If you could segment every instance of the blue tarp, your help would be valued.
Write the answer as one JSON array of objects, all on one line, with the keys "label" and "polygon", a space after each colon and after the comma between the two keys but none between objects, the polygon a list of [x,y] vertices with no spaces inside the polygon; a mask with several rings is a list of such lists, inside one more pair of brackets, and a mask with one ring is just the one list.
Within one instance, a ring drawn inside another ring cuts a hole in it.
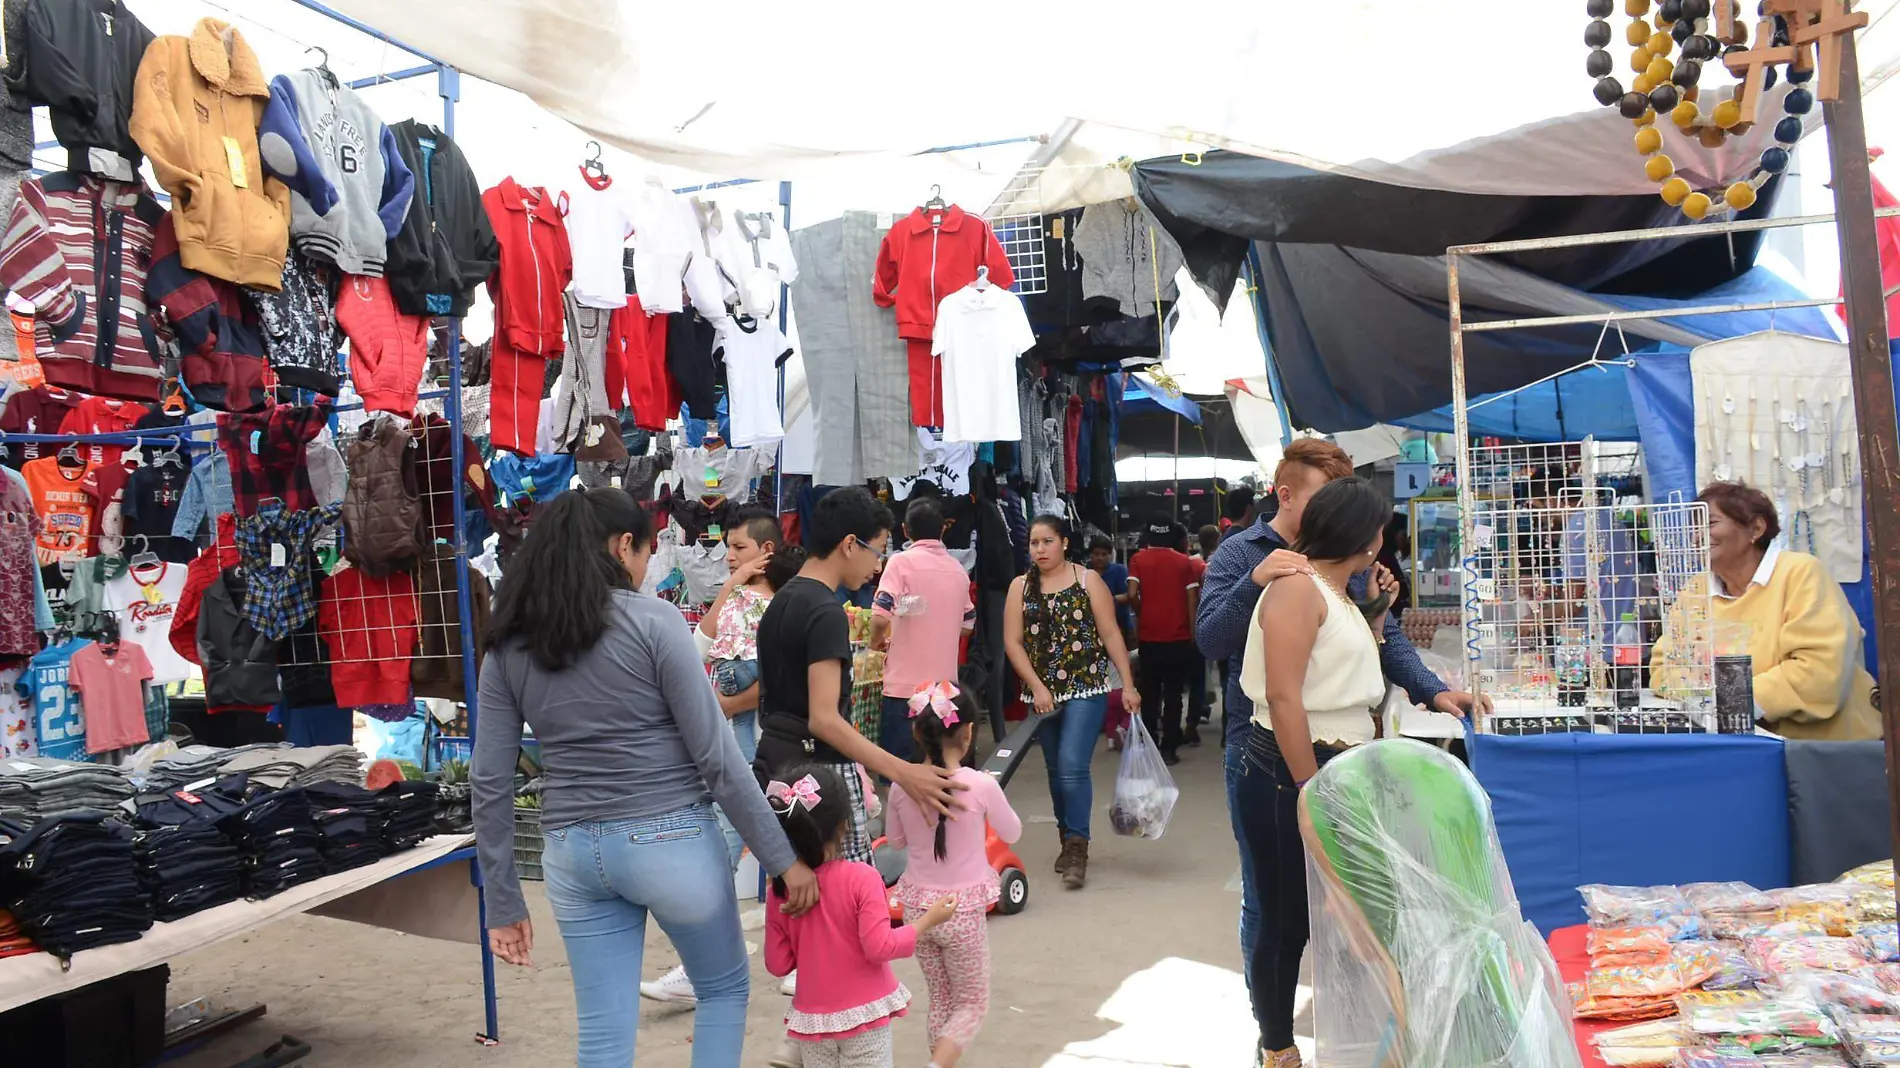
[{"label": "blue tarp", "polygon": [[[1575,441],[1587,435],[1606,441],[1644,441],[1654,470],[1655,457],[1643,413],[1632,393],[1634,385],[1610,369],[1585,369],[1469,410],[1472,433],[1532,441]],[[1707,305],[1803,300],[1807,296],[1769,269],[1757,266],[1734,280],[1686,299],[1671,299],[1594,293],[1589,296],[1626,311]],[[1775,312],[1744,312],[1665,319],[1669,324],[1710,340],[1734,337],[1770,328],[1828,338],[1836,336],[1825,321],[1825,309],[1804,308]],[[1452,411],[1449,406],[1397,421],[1408,428],[1444,432],[1453,429]],[[1682,354],[1686,350],[1631,336],[1632,356],[1640,365],[1656,354]],[[1622,358],[1622,343],[1614,327],[1603,339],[1595,356],[1604,360]],[[1687,361],[1680,360],[1681,392],[1687,397]],[[1495,338],[1522,335],[1529,344],[1537,333],[1525,331],[1490,335]],[[1578,363],[1590,353],[1578,353]]]},{"label": "blue tarp", "polygon": [[1173,395],[1137,375],[1131,374],[1123,376],[1125,382],[1121,414],[1126,415],[1167,412],[1180,415],[1198,426],[1202,422],[1200,406],[1185,394]]}]

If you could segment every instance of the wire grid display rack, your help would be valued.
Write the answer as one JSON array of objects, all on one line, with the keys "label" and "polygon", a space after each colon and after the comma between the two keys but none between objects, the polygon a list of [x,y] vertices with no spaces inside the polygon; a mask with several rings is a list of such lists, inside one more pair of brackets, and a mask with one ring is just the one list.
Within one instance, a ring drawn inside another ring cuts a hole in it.
[{"label": "wire grid display rack", "polygon": [[1495,710],[1481,728],[1495,734],[1532,734],[1603,730],[1619,733],[1701,733],[1715,730],[1711,603],[1706,582],[1693,581],[1708,571],[1706,506],[1681,502],[1650,504],[1633,498],[1618,471],[1636,463],[1628,454],[1604,454],[1589,441],[1472,449],[1472,546],[1464,561],[1467,656],[1475,663],[1481,688],[1494,698]]},{"label": "wire grid display rack", "polygon": [[1015,279],[1014,292],[1027,295],[1046,292],[1048,288],[1048,272],[1045,250],[1045,222],[1038,195],[1038,186],[1044,170],[1043,166],[1026,166],[1016,172],[985,213],[1009,261]]}]

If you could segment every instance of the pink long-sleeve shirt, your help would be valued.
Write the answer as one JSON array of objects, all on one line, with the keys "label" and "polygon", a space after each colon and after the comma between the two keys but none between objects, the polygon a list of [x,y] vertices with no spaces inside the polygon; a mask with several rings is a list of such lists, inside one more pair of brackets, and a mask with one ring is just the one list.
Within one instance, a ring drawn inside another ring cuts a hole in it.
[{"label": "pink long-sleeve shirt", "polygon": [[820,866],[816,872],[821,897],[818,906],[798,918],[789,917],[779,908],[785,901],[773,890],[768,892],[765,961],[768,972],[779,977],[796,970],[800,975],[788,1022],[793,1035],[813,1038],[838,1037],[880,1023],[903,1010],[900,1005],[877,1013],[877,1019],[851,1018],[831,1034],[801,1029],[801,1021],[847,1018],[856,1010],[894,999],[903,989],[888,962],[914,955],[918,932],[911,926],[892,927],[886,888],[877,871],[868,864],[834,859]]},{"label": "pink long-sleeve shirt", "polygon": [[945,858],[940,861],[934,856],[935,820],[924,813],[904,790],[892,789],[888,803],[887,840],[891,845],[907,849],[908,857],[903,881],[919,888],[947,893],[996,884],[997,877],[986,853],[985,822],[1003,842],[1012,843],[1019,839],[1023,825],[994,778],[976,769],[961,768],[954,775],[955,780],[969,787],[958,797],[963,806],[951,821],[946,834]]}]

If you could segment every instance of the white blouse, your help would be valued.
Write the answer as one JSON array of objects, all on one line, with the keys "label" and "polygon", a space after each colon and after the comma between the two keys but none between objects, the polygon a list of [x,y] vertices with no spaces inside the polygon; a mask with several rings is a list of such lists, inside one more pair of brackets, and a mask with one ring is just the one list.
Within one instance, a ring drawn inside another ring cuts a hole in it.
[{"label": "white blouse", "polygon": [[[1362,613],[1317,577],[1305,577],[1319,588],[1328,608],[1317,633],[1308,664],[1302,694],[1312,740],[1349,744],[1369,742],[1375,738],[1374,722],[1368,710],[1382,703],[1387,688],[1375,639]],[[1253,723],[1272,730],[1266,694],[1263,632],[1256,609],[1250,627],[1242,667],[1242,688],[1254,705]]]}]

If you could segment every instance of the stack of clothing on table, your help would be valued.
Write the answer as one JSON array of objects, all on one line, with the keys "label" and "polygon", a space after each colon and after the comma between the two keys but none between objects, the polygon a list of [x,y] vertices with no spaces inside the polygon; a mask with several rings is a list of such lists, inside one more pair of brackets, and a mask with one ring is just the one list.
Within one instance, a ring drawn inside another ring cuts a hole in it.
[{"label": "stack of clothing on table", "polygon": [[252,783],[276,789],[311,785],[322,781],[361,785],[365,778],[365,761],[361,751],[350,744],[307,748],[269,748],[247,751],[225,762],[220,770],[226,775],[245,773]]},{"label": "stack of clothing on table", "polygon": [[382,837],[384,818],[377,795],[361,787],[345,783],[318,783],[304,788],[320,838],[320,850],[330,872],[334,874],[374,863],[385,855]]},{"label": "stack of clothing on table", "polygon": [[166,922],[239,899],[243,891],[240,875],[244,858],[238,847],[219,829],[218,820],[241,807],[241,803],[211,791],[197,792],[181,789],[167,793],[142,795],[135,800],[137,810],[131,821],[134,828],[134,853],[140,882],[150,896],[157,921]]},{"label": "stack of clothing on table", "polygon": [[10,912],[0,908],[0,958],[38,952],[38,948],[25,934]]},{"label": "stack of clothing on table", "polygon": [[14,817],[30,824],[47,817],[84,812],[102,813],[113,809],[131,797],[133,791],[129,780],[116,767],[38,757],[9,759],[0,763],[0,814]]},{"label": "stack of clothing on table", "polygon": [[302,789],[273,790],[254,783],[242,774],[222,778],[211,790],[239,804],[217,820],[218,826],[242,853],[245,894],[252,899],[265,898],[326,873],[310,801]]},{"label": "stack of clothing on table", "polygon": [[377,793],[376,797],[384,819],[382,835],[386,853],[411,848],[436,833],[437,786],[434,782],[416,781],[404,781],[391,784]]},{"label": "stack of clothing on table", "polygon": [[61,956],[96,947],[133,941],[153,924],[151,902],[137,879],[131,829],[96,813],[60,816],[31,823],[0,817],[0,907],[11,913],[18,925],[40,948]]},{"label": "stack of clothing on table", "polygon": [[194,744],[181,748],[170,756],[153,763],[145,776],[144,789],[153,792],[168,791],[207,779],[217,779],[222,765],[246,751],[272,747],[264,745],[249,746],[242,749],[229,749],[201,744]]}]

